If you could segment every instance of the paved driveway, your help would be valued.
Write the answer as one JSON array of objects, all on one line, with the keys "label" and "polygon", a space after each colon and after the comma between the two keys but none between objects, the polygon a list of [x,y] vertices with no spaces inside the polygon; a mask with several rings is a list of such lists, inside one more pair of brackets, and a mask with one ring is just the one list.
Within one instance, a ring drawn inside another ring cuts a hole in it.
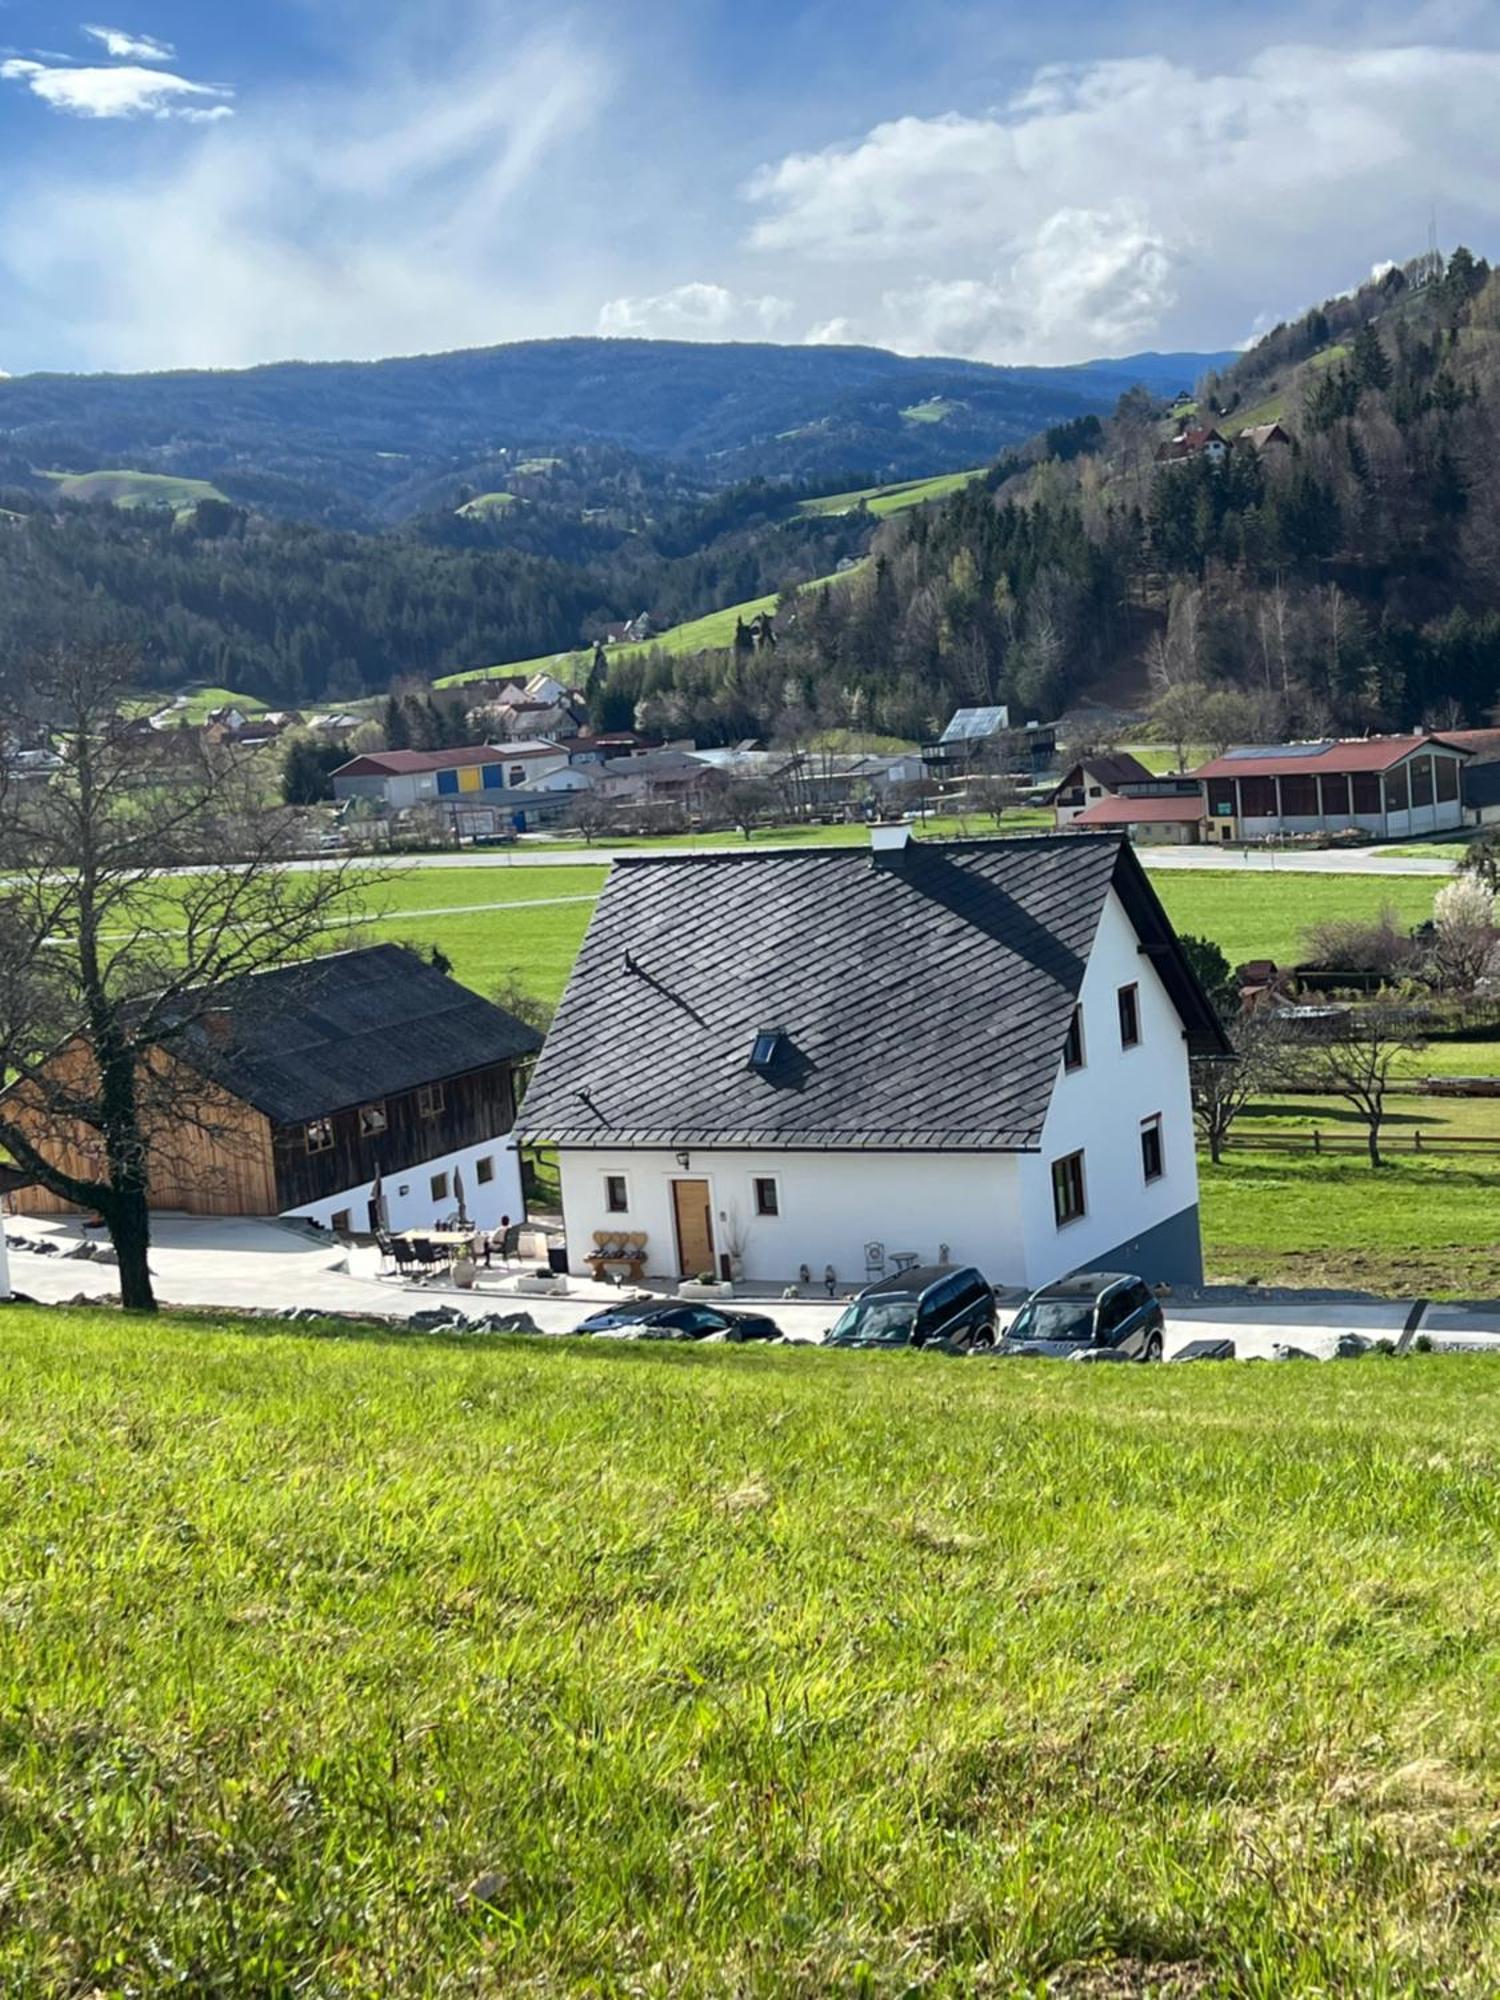
[{"label": "paved driveway", "polygon": [[[158,1216],[151,1259],[163,1305],[275,1312],[310,1307],[330,1313],[406,1317],[447,1304],[471,1315],[518,1309],[528,1311],[541,1330],[564,1334],[599,1305],[619,1298],[617,1288],[574,1278],[566,1299],[521,1297],[513,1274],[485,1273],[478,1292],[463,1292],[449,1284],[413,1286],[381,1277],[374,1251],[342,1249],[285,1224],[251,1219],[206,1219]],[[1232,1337],[1242,1358],[1271,1357],[1278,1345],[1296,1346],[1322,1359],[1332,1355],[1342,1332],[1399,1340],[1411,1316],[1411,1302],[1327,1297],[1261,1300],[1228,1290],[1167,1304],[1167,1354],[1196,1338]],[[44,1304],[115,1297],[117,1290],[113,1268],[62,1255],[85,1239],[76,1220],[11,1218],[5,1228],[10,1241],[53,1244],[54,1254],[15,1248],[10,1257],[15,1290]],[[1428,1307],[1420,1329],[1446,1345],[1500,1346],[1500,1305]],[[818,1297],[793,1301],[771,1298],[741,1301],[771,1314],[794,1341],[817,1342],[842,1309],[843,1301]],[[1014,1307],[1000,1314],[1007,1325]]]}]

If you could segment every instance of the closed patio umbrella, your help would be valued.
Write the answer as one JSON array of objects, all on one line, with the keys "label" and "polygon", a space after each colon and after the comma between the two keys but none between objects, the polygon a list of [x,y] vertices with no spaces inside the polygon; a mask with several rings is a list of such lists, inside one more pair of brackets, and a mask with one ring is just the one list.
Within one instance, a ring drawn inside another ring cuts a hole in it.
[{"label": "closed patio umbrella", "polygon": [[460,1230],[468,1227],[468,1219],[465,1202],[465,1191],[461,1170],[455,1169],[453,1184],[454,1197],[457,1203]]},{"label": "closed patio umbrella", "polygon": [[383,1187],[383,1177],[378,1167],[372,1186],[369,1201],[369,1209],[371,1224],[374,1231],[384,1233],[389,1232],[389,1221]]}]

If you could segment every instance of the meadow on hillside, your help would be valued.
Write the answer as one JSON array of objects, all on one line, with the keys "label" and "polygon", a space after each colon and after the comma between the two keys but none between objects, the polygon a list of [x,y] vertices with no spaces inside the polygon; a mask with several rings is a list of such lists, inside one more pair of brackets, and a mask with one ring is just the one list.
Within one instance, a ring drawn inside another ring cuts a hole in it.
[{"label": "meadow on hillside", "polygon": [[1499,1530],[1500,1361],[1415,1356],[1309,1368],[1072,1369],[1045,1363],[278,1330],[168,1317],[146,1329],[100,1314],[8,1308],[0,1350],[0,1880],[0,1986],[13,1993],[625,1993],[1492,1994],[1500,1984],[1500,1877],[1492,1831],[1500,1768],[1500,1602],[1477,1553]]}]

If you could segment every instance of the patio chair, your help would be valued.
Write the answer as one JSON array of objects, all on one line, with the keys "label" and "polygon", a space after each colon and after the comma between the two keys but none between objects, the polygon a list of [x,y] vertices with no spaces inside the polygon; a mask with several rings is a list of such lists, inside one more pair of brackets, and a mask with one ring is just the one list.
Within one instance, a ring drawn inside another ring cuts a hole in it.
[{"label": "patio chair", "polygon": [[402,1238],[396,1238],[391,1241],[390,1247],[396,1266],[398,1276],[405,1278],[414,1274],[418,1268],[418,1261],[413,1244]]},{"label": "patio chair", "polygon": [[416,1237],[410,1242],[417,1264],[424,1273],[447,1265],[448,1259],[446,1251],[426,1238]]}]

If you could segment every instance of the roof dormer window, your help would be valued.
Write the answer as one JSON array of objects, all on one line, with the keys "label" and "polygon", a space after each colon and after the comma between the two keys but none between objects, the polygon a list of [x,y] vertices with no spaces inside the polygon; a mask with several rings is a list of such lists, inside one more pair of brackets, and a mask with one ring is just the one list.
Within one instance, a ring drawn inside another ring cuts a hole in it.
[{"label": "roof dormer window", "polygon": [[762,1029],[755,1036],[748,1066],[762,1074],[767,1073],[773,1065],[785,1039],[783,1032],[779,1029]]}]

